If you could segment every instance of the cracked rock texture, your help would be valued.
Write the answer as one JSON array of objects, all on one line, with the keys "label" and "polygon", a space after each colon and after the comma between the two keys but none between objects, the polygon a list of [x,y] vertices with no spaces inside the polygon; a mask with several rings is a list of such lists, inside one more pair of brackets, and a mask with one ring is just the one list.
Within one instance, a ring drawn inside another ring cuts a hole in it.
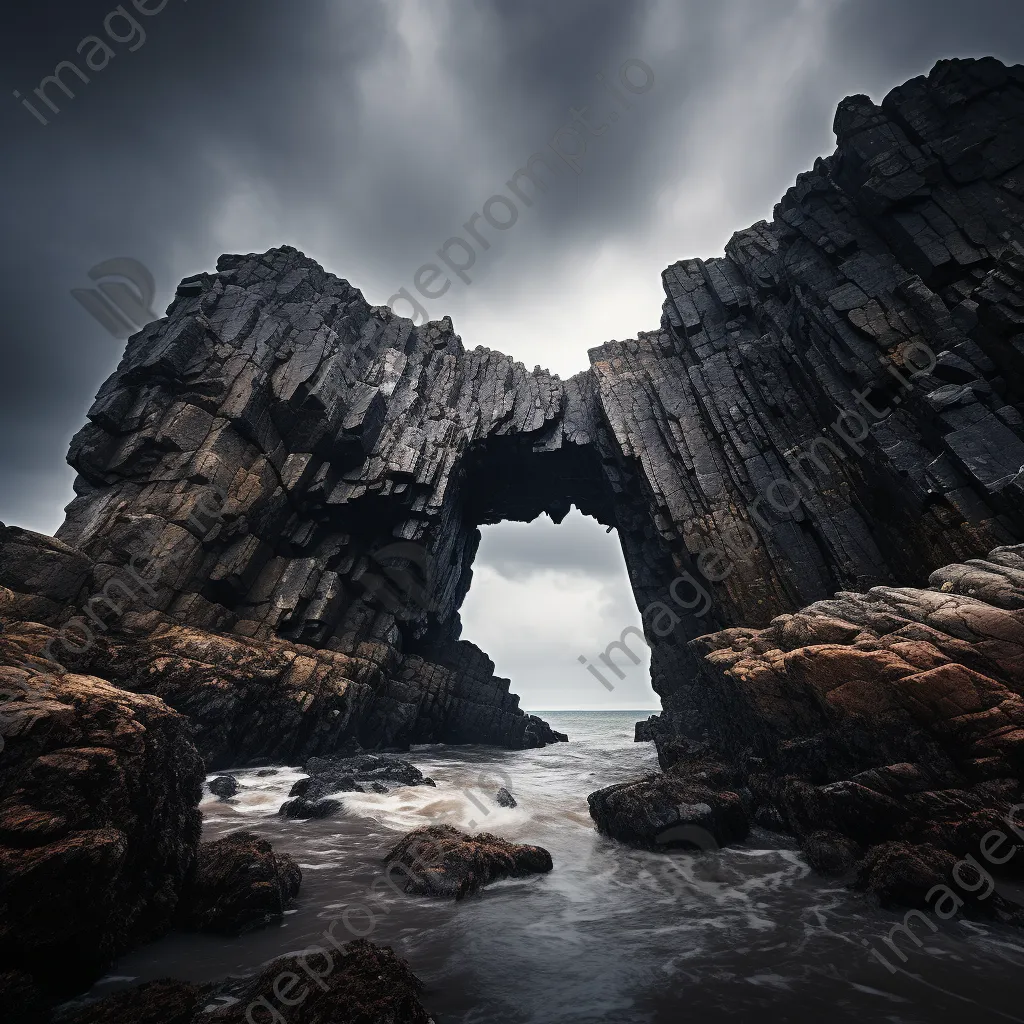
[{"label": "cracked rock texture", "polygon": [[[534,746],[554,738],[541,721],[525,717],[484,654],[459,638],[459,606],[467,591],[481,524],[567,513],[571,503],[617,530],[640,608],[663,602],[646,620],[655,684],[665,709],[658,735],[703,736],[715,723],[695,684],[700,657],[686,641],[731,625],[755,627],[839,591],[924,581],[929,573],[1022,536],[1024,307],[1024,71],[988,60],[943,62],[874,105],[865,96],[846,99],[836,115],[837,151],[798,179],[767,222],[736,234],[722,259],[681,261],[667,269],[660,328],[591,350],[591,368],[566,381],[484,348],[466,349],[448,319],[419,326],[363,299],[359,291],[291,248],[220,259],[216,270],[184,281],[166,316],[135,335],[70,448],[79,492],[58,535],[62,548],[90,558],[92,594],[134,572],[148,581],[141,641],[124,654],[133,686],[159,692],[211,732],[210,749],[271,756],[260,709],[288,715],[298,755],[318,753],[349,737],[369,747],[444,739]],[[259,700],[249,702],[222,665],[258,682]],[[217,717],[196,707],[224,700]],[[139,605],[118,590],[115,602]]]},{"label": "cracked rock texture", "polygon": [[53,630],[32,623],[14,623],[0,635],[0,694],[4,743],[0,751],[0,995],[12,1019],[31,1019],[46,1003],[81,990],[98,977],[116,955],[169,929],[177,912],[181,889],[194,864],[201,822],[198,806],[204,774],[202,762],[190,740],[188,721],[155,696],[124,691],[99,678],[72,673],[40,655]]},{"label": "cracked rock texture", "polygon": [[[572,504],[617,531],[652,651],[652,677],[664,711],[643,728],[684,790],[692,764],[719,764],[723,793],[737,793],[756,822],[872,843],[900,840],[960,849],[1016,796],[1020,769],[1021,607],[1019,542],[1024,535],[1024,69],[989,59],[944,61],[875,104],[863,95],[842,101],[835,122],[837,150],[798,178],[767,221],[736,234],[721,259],[679,261],[662,275],[666,297],[657,329],[591,349],[589,368],[566,381],[484,348],[466,349],[449,319],[414,326],[292,248],[222,257],[215,270],[183,281],[165,317],[135,335],[71,445],[77,495],[55,540],[7,530],[0,540],[0,583],[16,594],[14,614],[62,628],[56,661],[161,699],[190,718],[210,769],[268,757],[299,761],[352,746],[375,749],[438,741],[534,746],[559,738],[540,720],[526,716],[486,655],[460,638],[459,607],[470,585],[481,524],[565,515]],[[594,669],[614,678],[633,634],[593,657]],[[641,791],[630,791],[620,808],[639,806]]]},{"label": "cracked rock texture", "polygon": [[200,845],[196,862],[182,895],[180,921],[182,927],[191,930],[236,935],[282,921],[285,909],[299,891],[303,873],[288,854],[275,854],[270,843],[250,831],[242,830]]}]

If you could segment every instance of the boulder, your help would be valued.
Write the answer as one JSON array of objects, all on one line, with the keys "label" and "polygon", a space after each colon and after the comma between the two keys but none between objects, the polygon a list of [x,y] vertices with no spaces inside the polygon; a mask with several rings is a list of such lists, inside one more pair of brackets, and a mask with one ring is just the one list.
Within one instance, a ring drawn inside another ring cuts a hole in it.
[{"label": "boulder", "polygon": [[[419,1000],[423,987],[407,965],[390,947],[379,947],[361,939],[336,949],[329,947],[320,952],[280,958],[265,966],[258,976],[242,983],[197,986],[169,979],[145,983],[92,1002],[65,1008],[52,1024],[251,1024],[252,1020],[279,1019],[298,1024],[433,1024]],[[209,1013],[203,1011],[209,995],[224,987],[233,1002]],[[309,980],[311,971],[316,973],[316,984]]]},{"label": "boulder", "polygon": [[303,873],[288,854],[276,854],[269,843],[250,831],[242,830],[200,845],[194,871],[182,896],[180,918],[181,926],[190,930],[237,935],[281,921],[286,907],[299,891]]},{"label": "boulder", "polygon": [[55,632],[42,624],[10,623],[0,638],[0,683],[5,691],[0,752],[0,950],[6,1006],[34,999],[42,1006],[82,990],[100,976],[118,954],[165,932],[175,921],[182,889],[193,868],[201,825],[198,804],[206,771],[192,742],[189,723],[155,696],[124,691],[99,678],[70,672],[41,653]]},{"label": "boulder", "polygon": [[311,800],[301,796],[292,798],[283,803],[278,812],[283,817],[294,819],[320,819],[333,816],[343,809],[340,801],[328,798],[322,798]]},{"label": "boulder", "polygon": [[116,992],[103,998],[85,1003],[76,1003],[63,1008],[54,1016],[52,1024],[191,1024],[200,1015],[212,985],[197,985],[172,979],[160,979]]},{"label": "boulder", "polygon": [[517,802],[507,789],[503,787],[498,790],[495,800],[500,807],[513,808],[517,806]]},{"label": "boulder", "polygon": [[825,831],[817,831],[804,836],[801,841],[801,849],[811,867],[822,875],[840,877],[848,875],[857,865],[863,851],[857,843],[838,833]]},{"label": "boulder", "polygon": [[87,590],[92,578],[94,563],[86,554],[54,538],[16,527],[8,527],[0,523],[0,587],[10,590],[19,600],[11,602],[11,609],[17,604],[21,618],[47,623],[59,620],[62,610]]},{"label": "boulder", "polygon": [[591,816],[602,833],[634,846],[651,849],[672,845],[689,845],[702,849],[715,849],[741,841],[749,835],[749,821],[740,796],[733,791],[716,789],[678,774],[662,774],[612,786],[591,794],[588,799]]},{"label": "boulder", "polygon": [[397,877],[406,892],[411,894],[461,898],[496,880],[552,871],[553,864],[549,852],[537,846],[515,844],[485,832],[471,836],[449,825],[438,825],[415,830],[407,834],[385,857],[389,877]]},{"label": "boulder", "polygon": [[[891,842],[872,847],[860,865],[855,885],[859,890],[869,892],[886,908],[902,906],[925,911],[931,909],[925,896],[937,886],[950,884],[953,880],[952,875],[957,859],[946,851],[927,845],[916,846],[902,842]],[[971,879],[968,884],[973,885],[975,880]]]},{"label": "boulder", "polygon": [[209,782],[208,787],[213,794],[223,799],[227,799],[236,795],[239,790],[239,785],[236,778],[230,775],[224,775],[215,778]]}]

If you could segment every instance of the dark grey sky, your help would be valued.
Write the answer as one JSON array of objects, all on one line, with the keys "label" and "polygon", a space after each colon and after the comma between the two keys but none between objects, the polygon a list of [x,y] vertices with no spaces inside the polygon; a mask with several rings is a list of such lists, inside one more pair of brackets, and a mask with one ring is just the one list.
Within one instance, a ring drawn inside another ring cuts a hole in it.
[{"label": "dark grey sky", "polygon": [[[680,257],[718,255],[731,232],[765,216],[799,172],[835,146],[831,126],[836,104],[849,92],[876,97],[945,56],[995,55],[1011,63],[1024,62],[1024,14],[1019,0],[357,0],[170,0],[152,17],[124,4],[146,33],[144,43],[123,18],[112,21],[114,57],[76,90],[44,127],[10,94],[31,92],[63,60],[85,61],[75,50],[85,35],[103,35],[111,0],[35,0],[4,10],[3,205],[3,372],[0,376],[0,520],[52,532],[71,493],[65,450],[97,387],[117,363],[122,348],[69,295],[96,262],[116,256],[134,256],[153,270],[161,312],[180,277],[213,267],[218,255],[294,244],[383,304],[536,151],[570,118],[569,107],[611,108],[595,74],[614,78],[626,59],[641,59],[655,71],[655,85],[591,144],[578,176],[564,167],[550,189],[478,258],[469,287],[459,282],[428,308],[434,318],[449,312],[467,345],[484,344],[567,375],[585,366],[587,347],[658,325],[661,268]],[[487,564],[509,585],[551,570],[542,541],[509,532]],[[599,585],[607,558],[595,562],[586,586]],[[593,544],[581,533],[565,549],[585,551]],[[162,0],[137,0],[154,11]]]}]

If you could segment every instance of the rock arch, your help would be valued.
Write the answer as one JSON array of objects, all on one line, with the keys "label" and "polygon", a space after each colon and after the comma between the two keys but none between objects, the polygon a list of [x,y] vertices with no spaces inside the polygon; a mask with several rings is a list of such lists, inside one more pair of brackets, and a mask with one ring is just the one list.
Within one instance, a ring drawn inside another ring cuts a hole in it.
[{"label": "rock arch", "polygon": [[[708,730],[717,711],[692,686],[698,662],[688,640],[727,626],[756,627],[838,590],[923,581],[932,569],[1012,541],[1024,533],[1021,308],[1024,291],[1024,204],[1013,174],[1019,150],[998,140],[1020,139],[1021,72],[990,61],[947,62],[893,92],[880,108],[861,96],[843,101],[836,119],[838,151],[798,179],[767,222],[734,235],[722,259],[680,261],[662,275],[666,295],[658,330],[593,348],[588,369],[566,381],[486,349],[465,349],[448,319],[415,327],[288,246],[259,255],[221,257],[216,270],[183,281],[166,315],[130,340],[124,361],[102,389],[69,453],[80,479],[59,538],[90,555],[108,575],[141,544],[163,583],[158,609],[171,621],[266,642],[278,638],[369,661],[393,676],[412,657],[490,686],[487,658],[459,641],[458,608],[468,586],[478,524],[566,510],[570,501],[619,532],[638,607],[664,600],[674,578],[689,572],[711,595],[705,614],[682,614],[673,636],[653,637],[653,680],[673,729],[694,735]],[[399,542],[420,545],[430,555],[429,602],[402,616],[380,605],[359,581],[380,576],[373,554]],[[204,485],[226,498],[209,531],[189,520]],[[992,140],[966,153],[949,144],[966,124]]]}]

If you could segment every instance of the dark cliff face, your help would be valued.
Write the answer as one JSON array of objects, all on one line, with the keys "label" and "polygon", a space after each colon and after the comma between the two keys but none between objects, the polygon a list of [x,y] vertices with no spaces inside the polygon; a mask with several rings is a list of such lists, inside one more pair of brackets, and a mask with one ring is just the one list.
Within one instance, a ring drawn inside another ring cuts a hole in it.
[{"label": "dark cliff face", "polygon": [[[161,582],[155,604],[171,620],[260,642],[289,641],[366,660],[411,687],[431,672],[448,673],[443,698],[516,710],[483,654],[457,640],[481,523],[565,514],[571,503],[617,530],[654,651],[653,678],[673,730],[700,736],[710,723],[692,684],[699,660],[686,641],[734,624],[754,627],[834,592],[896,582],[921,584],[939,566],[983,553],[1024,535],[1022,401],[1024,333],[1024,71],[987,60],[946,62],[890,94],[879,108],[862,96],[844,100],[836,119],[838,151],[799,179],[767,222],[735,235],[724,259],[684,261],[667,269],[660,330],[592,350],[591,369],[565,381],[483,348],[466,351],[448,319],[417,327],[385,308],[370,307],[357,290],[291,248],[220,259],[217,272],[183,281],[166,317],[135,336],[71,446],[78,493],[58,538],[94,558],[100,583],[141,550]],[[474,731],[456,714],[445,728],[460,736]],[[215,511],[199,507],[204,488],[218,494]]]},{"label": "dark cliff face", "polygon": [[[449,320],[414,327],[291,248],[221,259],[216,272],[183,281],[166,317],[135,336],[71,446],[77,493],[57,540],[0,527],[0,616],[20,623],[0,643],[0,673],[26,706],[2,717],[4,892],[41,858],[84,865],[59,876],[122,909],[139,927],[106,920],[83,978],[107,955],[168,926],[197,848],[199,757],[211,768],[256,759],[298,762],[344,749],[442,741],[538,746],[558,737],[523,711],[485,654],[458,636],[481,524],[580,510],[617,529],[653,654],[653,680],[665,710],[642,730],[656,741],[665,774],[591,795],[593,817],[610,834],[649,846],[697,825],[719,844],[745,835],[750,821],[797,834],[815,865],[861,866],[862,885],[906,902],[998,829],[1018,831],[1024,754],[1024,548],[1024,428],[1024,70],[986,60],[944,62],[875,105],[861,96],[844,101],[836,120],[838,151],[799,179],[767,222],[734,236],[723,259],[680,262],[667,270],[660,330],[592,350],[591,367],[566,382],[486,349],[465,350]],[[0,986],[28,1001],[57,926],[52,912]],[[140,806],[125,824],[104,800],[81,802],[102,760],[125,777],[110,799]],[[170,793],[163,820],[146,813],[143,792]],[[39,917],[31,898],[18,913]]]}]

